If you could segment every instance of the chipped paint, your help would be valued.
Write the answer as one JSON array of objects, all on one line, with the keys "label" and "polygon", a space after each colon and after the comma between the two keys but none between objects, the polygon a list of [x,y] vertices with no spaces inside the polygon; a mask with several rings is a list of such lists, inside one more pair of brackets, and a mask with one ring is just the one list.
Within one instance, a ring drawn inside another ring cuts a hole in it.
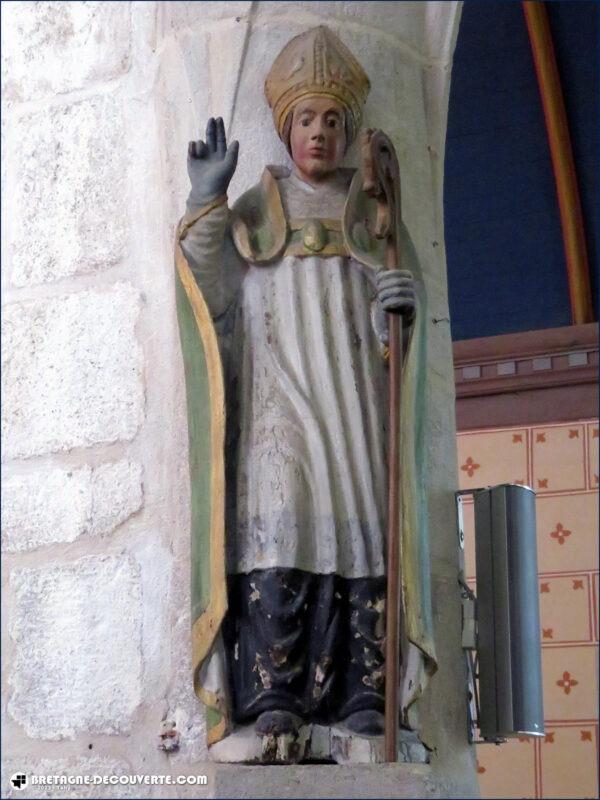
[{"label": "chipped paint", "polygon": [[270,675],[268,671],[263,664],[261,655],[258,653],[256,653],[256,668],[258,672],[262,685],[266,689],[272,689],[272,680]]},{"label": "chipped paint", "polygon": [[385,672],[383,667],[374,670],[369,674],[362,676],[362,682],[367,686],[379,691],[384,684]]},{"label": "chipped paint", "polygon": [[270,659],[274,667],[279,668],[285,664],[288,659],[288,654],[284,651],[280,645],[276,645],[271,648],[270,647],[268,651]]},{"label": "chipped paint", "polygon": [[250,593],[249,597],[249,601],[254,603],[260,600],[261,596],[260,592],[257,589],[255,583],[251,582],[250,587],[254,590]]}]

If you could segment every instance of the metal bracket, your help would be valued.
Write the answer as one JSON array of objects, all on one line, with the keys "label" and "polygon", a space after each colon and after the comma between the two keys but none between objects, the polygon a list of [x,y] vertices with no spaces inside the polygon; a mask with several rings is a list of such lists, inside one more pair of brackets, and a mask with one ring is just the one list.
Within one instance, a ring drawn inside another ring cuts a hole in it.
[{"label": "metal bracket", "polygon": [[[461,644],[465,653],[467,672],[467,696],[468,740],[470,744],[499,744],[507,742],[506,738],[484,739],[478,736],[478,721],[480,717],[480,710],[478,685],[477,622],[477,598],[470,586],[466,582],[462,568],[458,577],[458,581],[461,592],[462,614],[462,637]],[[473,495],[482,489],[468,489],[455,492],[457,519],[457,525],[461,562],[461,567],[464,568],[464,531],[462,509],[462,496],[467,495]]]},{"label": "metal bracket", "polygon": [[477,625],[476,612],[476,602],[474,597],[465,597],[463,593],[462,602],[462,648],[468,650],[476,650]]}]

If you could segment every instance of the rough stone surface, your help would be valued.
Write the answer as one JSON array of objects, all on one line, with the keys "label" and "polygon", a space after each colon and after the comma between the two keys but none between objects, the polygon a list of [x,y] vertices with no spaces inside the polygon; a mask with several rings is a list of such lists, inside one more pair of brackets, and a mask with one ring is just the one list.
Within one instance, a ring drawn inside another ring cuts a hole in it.
[{"label": "rough stone surface", "polygon": [[6,478],[2,483],[2,550],[10,552],[29,550],[46,544],[73,541],[84,533],[98,534],[110,532],[138,510],[142,504],[142,469],[140,464],[125,460],[114,463],[104,464],[92,470],[89,466],[71,470],[55,469],[45,472],[38,471]]},{"label": "rough stone surface", "polygon": [[198,3],[185,0],[177,0],[169,3],[168,7],[164,9],[168,19],[168,26],[174,28],[204,28],[208,22],[217,21],[228,21],[235,22],[239,21],[250,12],[252,3],[241,0],[237,0],[233,2],[206,2]]},{"label": "rough stone surface", "polygon": [[419,54],[424,44],[423,29],[424,3],[413,4],[400,2],[389,3],[384,0],[370,1],[367,12],[362,2],[342,2],[335,0],[333,2],[317,3],[306,0],[302,2],[288,1],[278,2],[271,7],[263,6],[260,10],[263,14],[292,18],[296,24],[306,28],[322,23],[329,25],[333,30],[338,25],[347,29],[354,28],[359,37],[366,31],[374,30],[389,37],[388,45],[394,41],[406,43],[415,56]]},{"label": "rough stone surface", "polygon": [[106,3],[100,2],[74,3],[54,2],[14,2],[2,17],[2,52],[3,92],[7,100],[14,101],[33,100],[80,88],[90,83],[112,79],[129,69],[130,28],[130,3]]},{"label": "rough stone surface", "polygon": [[114,556],[89,556],[69,564],[14,570],[11,576],[11,587],[14,593],[14,610],[11,616],[10,633],[15,646],[15,657],[9,681],[11,689],[8,706],[10,715],[23,726],[28,736],[45,739],[73,738],[81,731],[99,734],[114,734],[128,731],[141,694],[141,622],[142,612],[139,569],[128,554]]},{"label": "rough stone surface", "polygon": [[[208,35],[199,29],[193,33],[184,28],[170,46],[171,54],[161,62],[159,74],[159,95],[161,99],[161,116],[163,123],[160,127],[163,155],[170,179],[165,188],[169,199],[169,219],[175,224],[183,213],[190,185],[185,162],[187,143],[193,138],[205,138],[205,128],[211,94],[210,85],[206,78],[209,68]],[[168,19],[175,4],[164,5],[163,14]],[[182,147],[184,155],[182,161]]]},{"label": "rough stone surface", "polygon": [[[57,786],[32,785],[32,776],[64,776],[68,779],[89,776],[121,776],[131,774],[131,767],[123,761],[107,757],[98,756],[89,758],[65,759],[16,759],[3,763],[2,768],[1,797],[6,798],[34,798],[58,800],[80,798],[135,798],[143,795],[138,786],[120,784],[114,785],[101,784]],[[10,777],[16,773],[25,773],[28,777],[28,786],[20,790],[11,785]]]},{"label": "rough stone surface", "polygon": [[6,552],[23,551],[54,542],[69,542],[74,540],[84,531],[87,524],[91,500],[91,468],[85,467],[71,471],[56,469],[41,475],[37,472],[5,478],[2,482],[2,549]]},{"label": "rough stone surface", "polygon": [[51,282],[68,276],[89,273],[115,264],[125,253],[127,213],[126,177],[127,173],[127,143],[120,104],[113,95],[98,95],[93,98],[69,105],[54,106],[19,118],[15,134],[15,157],[19,164],[12,211],[18,223],[11,224],[12,252],[11,282],[18,286]]},{"label": "rough stone surface", "polygon": [[92,471],[91,482],[91,495],[90,532],[94,534],[103,534],[111,531],[140,509],[143,501],[142,488],[142,468],[140,464],[123,460],[118,462],[100,465]]},{"label": "rough stone surface", "polygon": [[87,291],[50,299],[5,305],[2,321],[2,389],[3,393],[2,418],[3,458],[24,457],[102,442],[127,441],[135,436],[143,416],[142,353],[135,336],[135,326],[139,309],[139,296],[129,284],[118,284],[105,291]]},{"label": "rough stone surface", "polygon": [[184,602],[181,597],[182,587],[173,581],[173,554],[169,548],[161,546],[161,537],[159,531],[144,529],[143,542],[136,542],[135,557],[141,572],[141,588],[143,600],[142,619],[142,648],[144,663],[144,695],[145,699],[158,698],[164,702],[166,680],[174,671],[173,663],[174,655],[169,641],[172,635],[171,603],[174,602],[178,605]]},{"label": "rough stone surface", "polygon": [[[174,575],[173,585],[178,587],[177,614],[172,626],[172,663],[174,667],[173,676],[167,697],[169,719],[173,719],[181,736],[179,750],[169,757],[174,768],[210,758],[206,742],[206,723],[204,709],[194,692],[193,682],[189,678],[193,671],[189,635],[191,624],[190,572],[188,559],[181,553],[180,542],[177,542],[179,558],[175,561],[178,568]],[[183,553],[189,552],[189,539],[187,535]]]}]

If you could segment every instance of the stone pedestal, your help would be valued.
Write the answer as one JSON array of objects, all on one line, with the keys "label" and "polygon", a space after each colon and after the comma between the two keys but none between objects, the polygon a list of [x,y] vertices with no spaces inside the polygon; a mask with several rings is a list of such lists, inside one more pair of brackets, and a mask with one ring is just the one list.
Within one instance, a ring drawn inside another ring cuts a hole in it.
[{"label": "stone pedestal", "polygon": [[379,764],[345,766],[327,765],[261,766],[219,765],[215,768],[213,780],[214,797],[227,798],[318,798],[424,798],[474,797],[472,783],[467,780],[460,786],[451,784],[428,765],[418,764]]},{"label": "stone pedestal", "polygon": [[[260,737],[255,733],[253,725],[244,726],[210,748],[210,756],[215,762],[250,764],[282,764],[324,761],[339,764],[384,764],[384,736],[365,737],[356,735],[342,727],[331,727],[315,724],[301,726],[296,736],[292,734]],[[411,731],[399,730],[397,762],[410,764],[429,763],[429,754],[426,747],[419,741],[417,734]]]}]

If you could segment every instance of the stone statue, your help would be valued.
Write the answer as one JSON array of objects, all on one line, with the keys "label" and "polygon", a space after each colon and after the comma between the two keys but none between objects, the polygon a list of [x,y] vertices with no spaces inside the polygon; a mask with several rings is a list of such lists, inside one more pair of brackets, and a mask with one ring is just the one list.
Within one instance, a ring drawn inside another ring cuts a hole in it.
[{"label": "stone statue", "polygon": [[409,712],[436,663],[432,639],[422,462],[424,337],[424,298],[418,263],[405,230],[400,231],[404,270],[384,269],[381,248],[372,234],[373,205],[363,191],[359,172],[339,166],[358,132],[370,82],[356,58],[328,28],[320,26],[292,39],[280,53],[266,79],[265,90],[276,128],[292,159],[292,167],[266,167],[260,181],[228,209],[226,192],[238,160],[238,142],[227,143],[222,119],[209,119],[204,140],[189,143],[188,161],[191,190],[179,230],[177,250],[178,312],[187,383],[192,503],[193,640],[196,693],[207,706],[208,744],[250,725],[259,739],[297,741],[306,725],[335,726],[359,737],[378,737],[383,733],[385,604],[387,311],[413,319],[404,371],[402,481],[405,505],[402,533],[402,686],[399,720],[406,729],[414,725]]}]

